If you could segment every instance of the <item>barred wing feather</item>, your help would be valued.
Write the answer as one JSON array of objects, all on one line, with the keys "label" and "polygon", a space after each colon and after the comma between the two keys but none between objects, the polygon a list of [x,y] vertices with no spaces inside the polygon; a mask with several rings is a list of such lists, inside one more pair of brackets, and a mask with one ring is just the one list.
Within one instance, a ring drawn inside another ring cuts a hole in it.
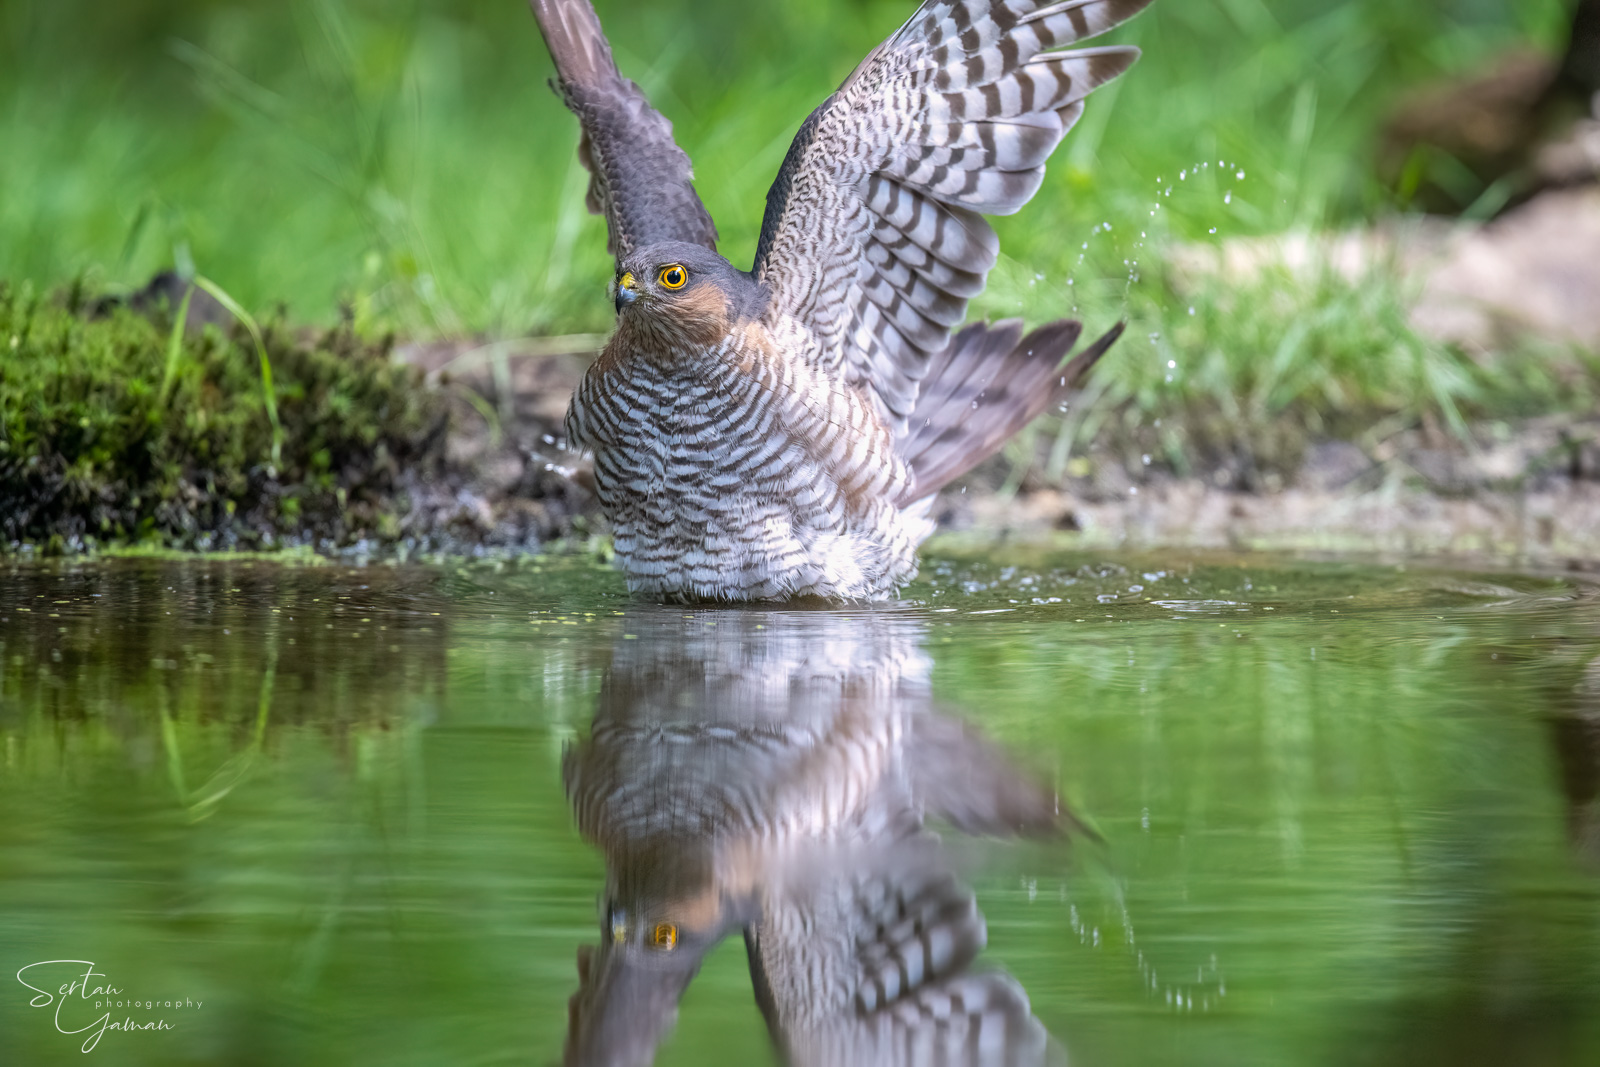
[{"label": "barred wing feather", "polygon": [[788,317],[810,333],[810,359],[872,388],[889,418],[901,428],[916,404],[919,384],[996,260],[998,242],[982,215],[1014,213],[1033,196],[1042,181],[1045,161],[1081,113],[1085,96],[1125,71],[1139,55],[1131,46],[1056,50],[1103,33],[1141,11],[1151,0],[1073,0],[1044,4],[1029,0],[929,0],[892,36],[877,48],[803,125],[771,189],[753,272],[773,293],[767,314],[776,328]]},{"label": "barred wing feather", "polygon": [[936,865],[928,869],[860,879],[850,891],[805,895],[769,910],[760,923],[746,929],[746,945],[758,1003],[784,1061],[797,1067],[891,1067],[941,1063],[955,1067],[1040,1067],[1054,1059],[1049,1039],[1020,985],[1006,973],[968,969],[986,942],[986,926],[971,890]]}]

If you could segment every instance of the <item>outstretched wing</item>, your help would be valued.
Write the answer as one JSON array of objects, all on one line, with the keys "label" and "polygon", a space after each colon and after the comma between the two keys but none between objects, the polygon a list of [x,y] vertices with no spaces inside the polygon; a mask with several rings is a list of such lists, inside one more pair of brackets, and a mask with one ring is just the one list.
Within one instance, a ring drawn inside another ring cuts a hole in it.
[{"label": "outstretched wing", "polygon": [[760,922],[746,929],[746,947],[758,1005],[784,1061],[796,1067],[911,1067],[917,1064],[1042,1066],[1052,1059],[1049,1039],[1018,982],[1002,972],[970,969],[986,941],[986,926],[972,891],[958,882],[930,856],[933,864],[854,878],[835,875],[818,880],[809,892],[800,884],[770,903]]},{"label": "outstretched wing", "polygon": [[590,0],[529,0],[557,70],[556,89],[582,125],[578,156],[591,176],[586,201],[591,213],[605,215],[608,227],[608,250],[619,260],[642,245],[671,240],[701,245],[714,251],[719,234],[693,188],[690,158],[673,141],[671,123],[651,106],[639,87],[619,73]]},{"label": "outstretched wing", "polygon": [[950,328],[963,321],[968,300],[980,292],[997,255],[997,239],[980,214],[1012,214],[1030,199],[1042,182],[1045,160],[1080,115],[1086,94],[1127,70],[1139,53],[1130,47],[1052,50],[1102,33],[1141,11],[1151,0],[928,0],[902,28],[870,54],[835,94],[803,123],[771,190],[753,271],[773,292],[768,314],[777,328],[787,316],[811,333],[814,359],[854,381],[868,382],[897,426],[911,413],[931,355],[944,349]]}]

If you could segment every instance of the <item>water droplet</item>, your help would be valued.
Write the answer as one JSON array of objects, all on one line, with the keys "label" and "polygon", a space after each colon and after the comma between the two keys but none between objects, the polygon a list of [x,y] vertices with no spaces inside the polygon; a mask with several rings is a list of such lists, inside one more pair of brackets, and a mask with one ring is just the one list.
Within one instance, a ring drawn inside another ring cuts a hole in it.
[{"label": "water droplet", "polygon": [[1232,194],[1231,189],[1225,193],[1224,200],[1225,205],[1231,204]]},{"label": "water droplet", "polygon": [[1184,171],[1180,171],[1180,181],[1185,181],[1187,177],[1187,170],[1182,170]]},{"label": "water droplet", "polygon": [[1129,496],[1136,496],[1138,493],[1138,487],[1134,486],[1129,488]]},{"label": "water droplet", "polygon": [[1176,369],[1177,365],[1175,360],[1169,360],[1167,364],[1168,369]]},{"label": "water droplet", "polygon": [[1217,233],[1217,227],[1211,227],[1208,232],[1213,235]]},{"label": "water droplet", "polygon": [[[1144,466],[1148,466],[1152,463],[1152,458],[1150,454],[1146,453],[1141,456],[1142,463]],[[1142,587],[1134,587],[1132,591],[1142,591]]]},{"label": "water droplet", "polygon": [[1193,306],[1189,306],[1187,310],[1188,315],[1192,317],[1196,315],[1196,310]]},{"label": "water droplet", "polygon": [[1236,178],[1239,180],[1243,180],[1246,176],[1245,171],[1241,170],[1236,172]]}]

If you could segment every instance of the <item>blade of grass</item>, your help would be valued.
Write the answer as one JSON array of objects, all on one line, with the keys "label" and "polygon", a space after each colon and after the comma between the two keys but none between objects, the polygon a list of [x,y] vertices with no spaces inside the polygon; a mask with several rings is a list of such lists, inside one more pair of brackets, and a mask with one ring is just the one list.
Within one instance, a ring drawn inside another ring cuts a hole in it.
[{"label": "blade of grass", "polygon": [[195,287],[191,284],[186,290],[175,315],[166,353],[161,395],[166,398],[181,360],[184,336],[189,308]]},{"label": "blade of grass", "polygon": [[258,691],[258,704],[250,742],[246,748],[228,760],[204,783],[189,794],[186,800],[190,821],[199,822],[215,813],[221,802],[249,777],[263,749],[274,690],[278,651],[276,639],[268,639],[267,660]]},{"label": "blade of grass", "polygon": [[282,430],[276,405],[271,366],[261,330],[252,316],[229,294],[214,282],[203,276],[195,275],[194,284],[212,296],[243,324],[254,342],[259,361],[263,400],[272,430],[271,463],[275,470],[281,461]]}]

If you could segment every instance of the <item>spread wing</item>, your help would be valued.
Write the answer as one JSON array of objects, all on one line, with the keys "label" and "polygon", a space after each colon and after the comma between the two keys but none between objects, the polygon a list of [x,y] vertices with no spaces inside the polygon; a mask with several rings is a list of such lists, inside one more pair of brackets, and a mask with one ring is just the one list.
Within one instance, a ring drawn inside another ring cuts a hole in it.
[{"label": "spread wing", "polygon": [[857,382],[868,382],[895,423],[902,425],[914,406],[931,355],[940,351],[997,258],[997,239],[981,215],[1014,213],[1030,199],[1042,181],[1045,161],[1081,113],[1085,95],[1128,69],[1139,53],[1129,46],[1055,50],[1102,33],[1141,11],[1151,0],[928,0],[903,27],[869,55],[836,93],[804,122],[770,191],[753,273],[772,289],[768,315],[776,327],[788,316],[810,332],[815,360]]},{"label": "spread wing", "polygon": [[894,871],[854,878],[827,877],[809,888],[796,884],[768,906],[759,922],[746,929],[746,945],[756,999],[784,1061],[796,1067],[912,1067],[917,1064],[1042,1066],[1054,1059],[1048,1037],[1020,984],[1003,972],[970,969],[986,941],[986,925],[972,892],[935,863],[907,869],[901,856]]},{"label": "spread wing", "polygon": [[590,213],[605,215],[608,227],[608,250],[619,260],[640,246],[671,240],[698,244],[714,251],[718,235],[714,224],[693,188],[691,160],[673,141],[671,123],[651,106],[639,87],[619,73],[590,0],[531,0],[531,7],[555,64],[558,79],[552,84],[581,122],[579,157],[591,177],[586,199]]}]

